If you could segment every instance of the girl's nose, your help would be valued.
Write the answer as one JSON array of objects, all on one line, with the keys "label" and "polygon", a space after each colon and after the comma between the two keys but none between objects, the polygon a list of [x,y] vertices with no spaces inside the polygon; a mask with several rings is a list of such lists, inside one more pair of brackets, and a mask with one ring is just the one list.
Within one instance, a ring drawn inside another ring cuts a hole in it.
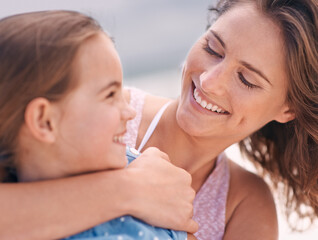
[{"label": "girl's nose", "polygon": [[130,106],[129,105],[126,101],[125,99],[124,101],[122,111],[121,110],[122,119],[126,121],[130,120],[134,118],[135,118],[136,114],[135,110]]}]

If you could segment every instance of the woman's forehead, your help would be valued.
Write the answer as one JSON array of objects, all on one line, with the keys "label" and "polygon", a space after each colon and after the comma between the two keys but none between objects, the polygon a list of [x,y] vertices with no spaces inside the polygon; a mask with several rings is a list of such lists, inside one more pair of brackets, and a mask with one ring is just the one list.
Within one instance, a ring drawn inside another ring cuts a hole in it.
[{"label": "woman's forehead", "polygon": [[[286,79],[285,72],[285,61],[284,46],[280,28],[269,18],[265,16],[257,10],[256,6],[252,4],[243,4],[235,6],[235,7],[222,15],[211,27],[208,31],[212,31],[216,33],[225,46],[225,50],[231,57],[235,57],[238,62],[243,62],[253,66],[257,69],[261,69],[267,77],[269,79]],[[208,33],[213,39],[213,34]]]}]

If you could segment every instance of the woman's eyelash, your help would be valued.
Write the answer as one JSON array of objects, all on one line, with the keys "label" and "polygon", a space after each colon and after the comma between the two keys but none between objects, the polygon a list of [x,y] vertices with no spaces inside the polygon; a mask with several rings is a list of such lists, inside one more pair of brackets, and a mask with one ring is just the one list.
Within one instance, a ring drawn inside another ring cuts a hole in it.
[{"label": "woman's eyelash", "polygon": [[239,78],[242,83],[243,84],[248,88],[250,89],[255,88],[257,88],[257,86],[253,84],[252,84],[246,80],[242,73],[240,71],[238,74]]},{"label": "woman's eyelash", "polygon": [[224,57],[220,54],[216,52],[211,48],[209,47],[208,43],[206,43],[203,49],[210,54],[215,56],[219,58],[223,58]]},{"label": "woman's eyelash", "polygon": [[[241,72],[238,72],[238,76],[242,84],[246,86],[249,89],[256,88],[259,87],[255,85],[250,83],[250,82],[246,80],[246,79]],[[223,58],[224,57],[220,54],[216,52],[209,46],[208,41],[206,38],[206,42],[203,48],[204,50],[210,54],[219,58]]]},{"label": "woman's eyelash", "polygon": [[204,47],[204,50],[208,52],[210,54],[215,56],[219,58],[223,58],[223,56],[219,54],[212,49],[207,45]]}]

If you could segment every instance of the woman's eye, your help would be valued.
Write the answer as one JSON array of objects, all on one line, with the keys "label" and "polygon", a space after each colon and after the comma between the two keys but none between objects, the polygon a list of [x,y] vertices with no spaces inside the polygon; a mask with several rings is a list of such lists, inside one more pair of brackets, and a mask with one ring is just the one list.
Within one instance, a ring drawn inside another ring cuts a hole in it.
[{"label": "woman's eye", "polygon": [[219,58],[223,58],[223,56],[215,51],[210,47],[208,43],[206,43],[203,49],[210,54]]},{"label": "woman's eye", "polygon": [[248,88],[250,89],[259,87],[255,85],[246,80],[242,73],[240,72],[238,72],[238,76],[240,80],[242,83],[243,84]]}]

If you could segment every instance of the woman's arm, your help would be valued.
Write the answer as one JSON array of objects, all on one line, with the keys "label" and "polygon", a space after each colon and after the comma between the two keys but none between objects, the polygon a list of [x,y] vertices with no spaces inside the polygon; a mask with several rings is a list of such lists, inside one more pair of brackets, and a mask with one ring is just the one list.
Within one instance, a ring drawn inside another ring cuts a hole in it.
[{"label": "woman's arm", "polygon": [[[178,230],[193,232],[197,230],[197,224],[191,219],[192,213],[192,203],[194,196],[190,186],[191,180],[186,172],[163,160],[160,151],[156,153],[151,152],[151,157],[144,154],[137,158],[127,169],[116,170],[96,173],[62,179],[29,183],[0,184],[0,239],[52,239],[61,238],[81,231],[103,222],[122,215],[130,214],[155,225],[169,227]],[[184,192],[174,190],[179,186]]]},{"label": "woman's arm", "polygon": [[[22,183],[0,184],[0,210],[1,214],[0,221],[0,239],[50,239],[63,237],[95,225],[105,220],[124,214],[123,209],[109,206],[115,205],[112,201],[119,200],[119,194],[116,194],[116,186],[123,182],[121,170],[115,171],[104,172],[71,178],[29,183]],[[113,196],[106,196],[111,193]]]},{"label": "woman's arm", "polygon": [[239,240],[252,240],[256,239],[261,240],[278,240],[278,224],[275,205],[271,192],[265,182],[257,176],[244,170],[235,164],[231,162],[231,176],[227,207],[227,211],[231,213],[227,220],[226,229],[224,237],[224,240],[236,239]]}]

